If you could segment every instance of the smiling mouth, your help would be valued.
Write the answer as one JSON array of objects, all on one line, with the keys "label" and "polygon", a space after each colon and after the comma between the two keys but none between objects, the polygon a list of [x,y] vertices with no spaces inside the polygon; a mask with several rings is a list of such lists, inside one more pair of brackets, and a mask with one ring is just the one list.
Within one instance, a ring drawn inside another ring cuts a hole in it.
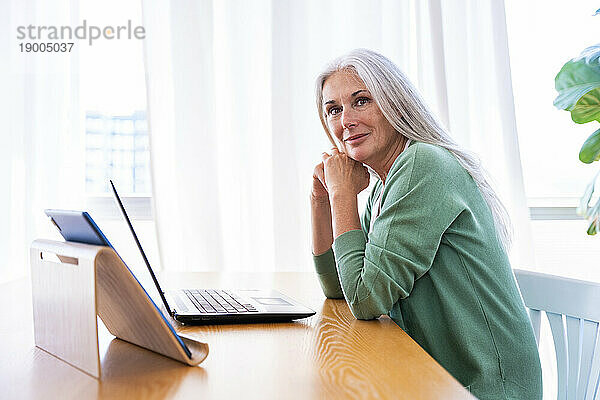
[{"label": "smiling mouth", "polygon": [[357,139],[361,138],[370,134],[370,132],[368,133],[358,134],[351,136],[344,140],[344,141],[349,142],[353,141]]}]

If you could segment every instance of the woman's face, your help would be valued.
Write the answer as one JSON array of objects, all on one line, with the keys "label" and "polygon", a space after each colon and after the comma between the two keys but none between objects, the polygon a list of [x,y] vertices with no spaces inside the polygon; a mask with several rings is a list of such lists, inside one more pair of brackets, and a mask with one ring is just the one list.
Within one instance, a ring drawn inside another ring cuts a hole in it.
[{"label": "woman's face", "polygon": [[323,107],[327,124],[330,130],[343,145],[343,150],[350,158],[368,165],[374,168],[384,161],[390,150],[395,148],[397,143],[402,140],[402,136],[394,129],[384,116],[365,85],[355,72],[348,71],[337,71],[324,82],[323,89]]}]

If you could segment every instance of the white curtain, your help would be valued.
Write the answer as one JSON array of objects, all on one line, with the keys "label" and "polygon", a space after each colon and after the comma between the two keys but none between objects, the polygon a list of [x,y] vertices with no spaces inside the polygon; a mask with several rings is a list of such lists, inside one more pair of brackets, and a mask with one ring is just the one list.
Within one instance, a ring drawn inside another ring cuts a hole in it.
[{"label": "white curtain", "polygon": [[514,264],[533,263],[533,251],[524,193],[513,106],[503,2],[499,1],[331,1],[191,1],[158,2],[143,0],[144,25],[148,34],[145,45],[154,205],[162,267],[183,270],[304,270],[310,268],[310,225],[308,201],[312,170],[322,152],[330,147],[319,123],[314,102],[314,79],[326,62],[356,47],[367,47],[383,53],[397,63],[419,87],[430,104],[462,145],[480,155],[511,213],[517,234],[512,258]]},{"label": "white curtain", "polygon": [[478,154],[492,179],[492,183],[508,209],[512,219],[514,234],[511,258],[514,267],[527,268],[535,266],[532,235],[525,195],[521,160],[517,133],[506,27],[504,1],[453,0],[440,2],[432,8],[441,10],[442,36],[446,87],[439,95],[447,98],[448,125],[454,137],[461,143]]},{"label": "white curtain", "polygon": [[0,148],[0,180],[3,194],[0,198],[0,252],[2,259],[0,266],[0,281],[19,277],[27,274],[29,267],[28,249],[31,241],[37,238],[56,238],[60,237],[43,213],[44,208],[81,208],[84,193],[83,158],[84,151],[83,136],[80,132],[81,123],[78,112],[76,58],[68,54],[47,54],[21,53],[19,44],[26,42],[16,39],[16,27],[23,25],[75,25],[77,9],[76,4],[37,1],[25,3],[13,0],[0,0],[0,52],[2,61],[0,65],[0,118],[4,123],[0,134],[2,141]]}]

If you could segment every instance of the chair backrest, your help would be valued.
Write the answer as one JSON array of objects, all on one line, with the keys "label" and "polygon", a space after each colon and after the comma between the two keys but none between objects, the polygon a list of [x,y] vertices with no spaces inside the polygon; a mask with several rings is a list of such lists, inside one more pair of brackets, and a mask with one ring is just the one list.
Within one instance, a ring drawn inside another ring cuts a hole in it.
[{"label": "chair backrest", "polygon": [[514,270],[515,275],[525,304],[528,308],[536,339],[539,346],[541,311],[545,312],[549,322],[555,346],[558,380],[558,400],[584,399],[589,400],[596,399],[600,369],[600,334],[599,330],[600,312],[600,284],[522,270]]}]

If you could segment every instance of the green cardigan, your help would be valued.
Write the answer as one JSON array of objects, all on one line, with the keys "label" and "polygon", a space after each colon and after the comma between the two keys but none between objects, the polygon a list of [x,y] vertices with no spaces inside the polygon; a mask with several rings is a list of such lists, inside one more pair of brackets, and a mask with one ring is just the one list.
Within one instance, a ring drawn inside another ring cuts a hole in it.
[{"label": "green cardigan", "polygon": [[316,271],[325,295],[329,298],[345,298],[355,318],[368,320],[387,314],[460,382],[480,399],[542,399],[541,367],[534,335],[511,269],[509,260],[498,239],[490,210],[471,176],[450,152],[438,146],[413,141],[397,158],[389,171],[381,200],[381,210],[370,231],[371,211],[383,186],[380,180],[374,185],[361,222],[362,230],[350,230],[335,239],[332,250],[314,257]]}]

